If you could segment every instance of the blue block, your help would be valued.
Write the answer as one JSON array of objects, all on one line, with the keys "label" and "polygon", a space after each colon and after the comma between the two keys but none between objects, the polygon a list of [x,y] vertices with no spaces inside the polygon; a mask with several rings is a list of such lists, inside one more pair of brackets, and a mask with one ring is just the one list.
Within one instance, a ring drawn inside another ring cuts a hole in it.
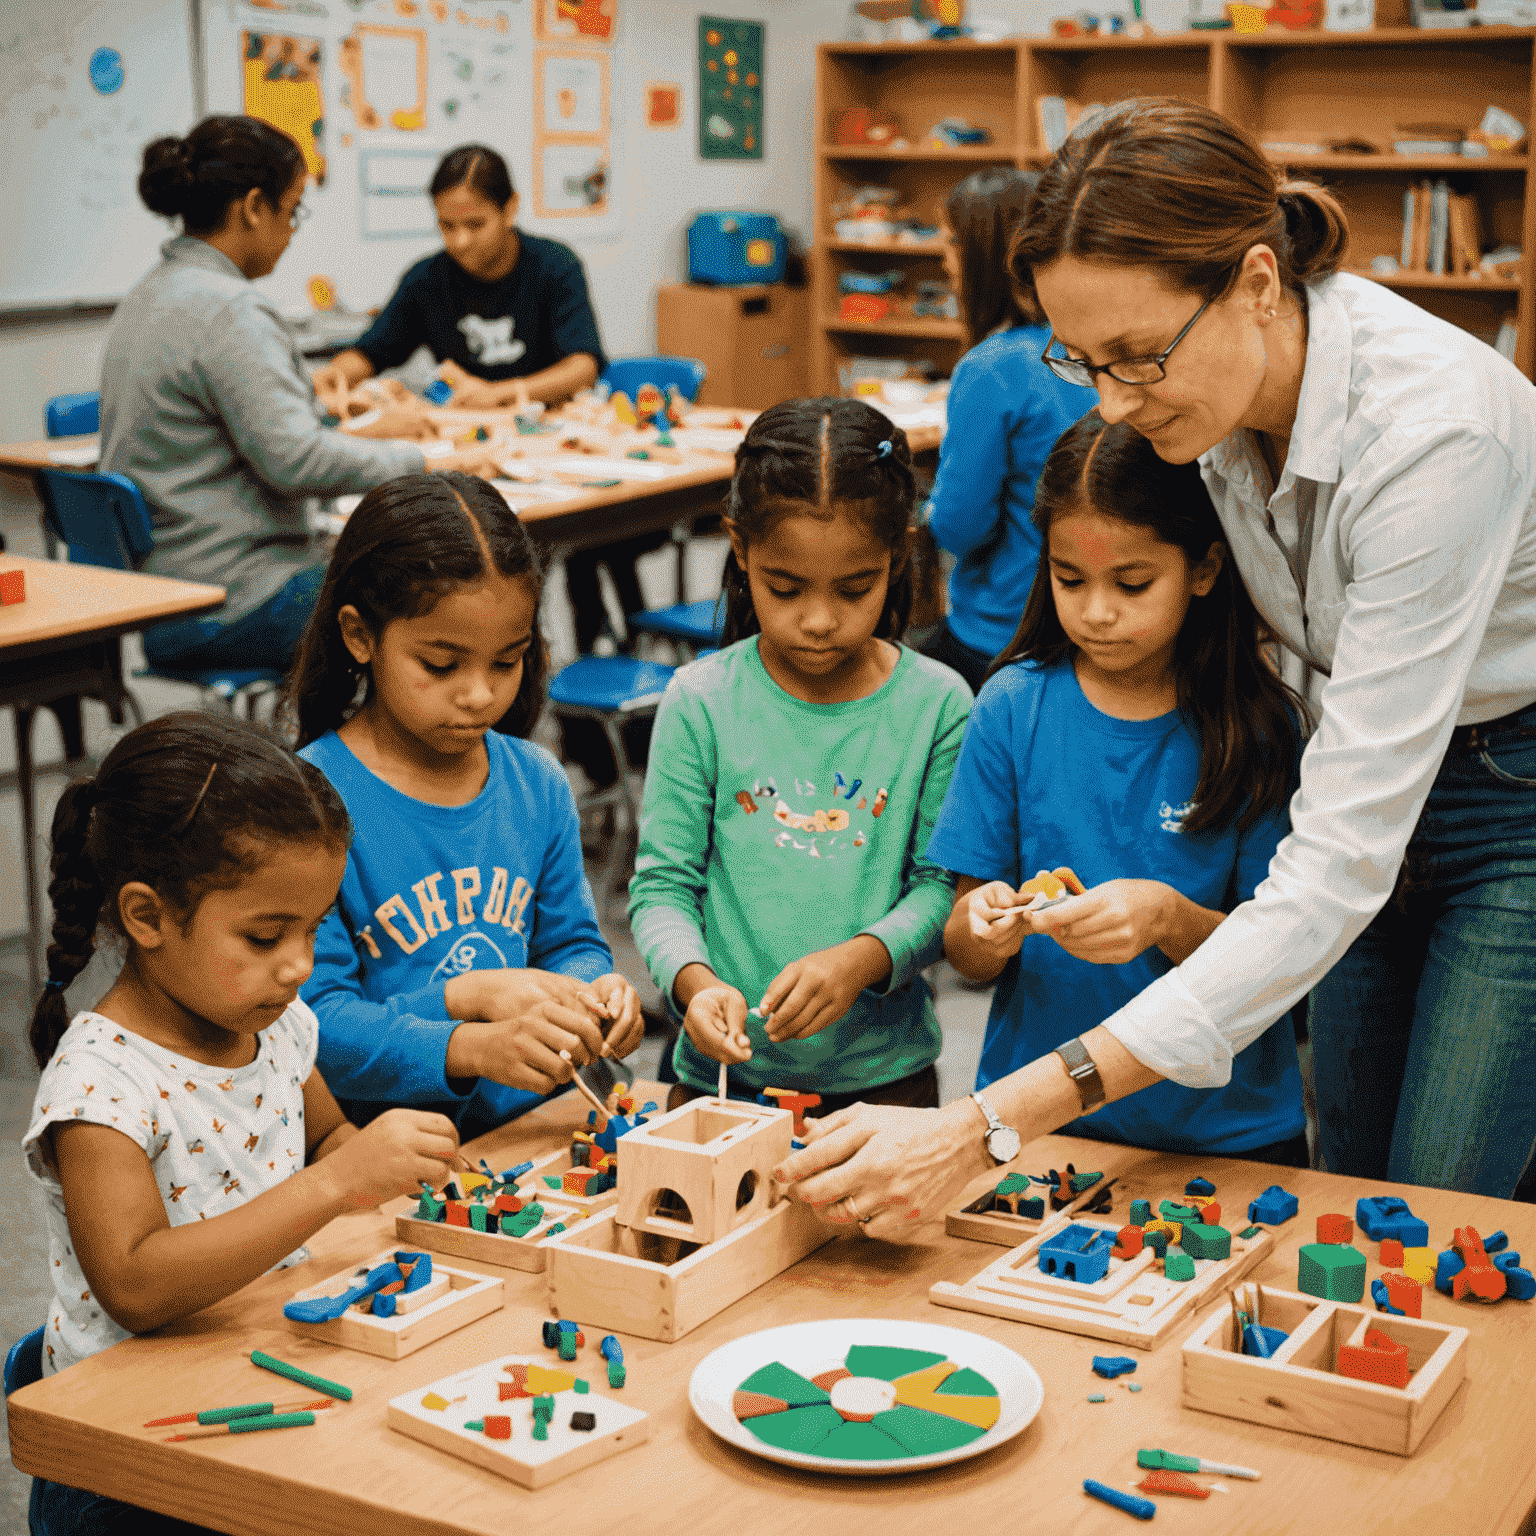
[{"label": "blue block", "polygon": [[1504,1271],[1506,1279],[1506,1296],[1514,1300],[1529,1301],[1536,1297],[1536,1278],[1529,1269],[1518,1267],[1511,1267]]},{"label": "blue block", "polygon": [[1184,1196],[1210,1196],[1215,1194],[1215,1185],[1201,1176],[1188,1180],[1184,1188]]},{"label": "blue block", "polygon": [[514,1167],[504,1170],[500,1176],[502,1182],[509,1185],[514,1184],[524,1174],[530,1171],[534,1166],[532,1161],[528,1161]]},{"label": "blue block", "polygon": [[1356,1224],[1364,1235],[1377,1242],[1394,1239],[1402,1242],[1405,1248],[1428,1246],[1428,1223],[1414,1216],[1404,1199],[1397,1197],[1366,1197],[1357,1200],[1355,1217]]},{"label": "blue block", "polygon": [[1092,1369],[1095,1374],[1106,1379],[1114,1379],[1124,1374],[1133,1373],[1137,1368],[1138,1362],[1130,1357],[1120,1356],[1107,1357],[1095,1355],[1092,1359]]},{"label": "blue block", "polygon": [[1250,1222],[1262,1222],[1268,1225],[1278,1225],[1296,1216],[1299,1206],[1299,1199],[1278,1185],[1270,1185],[1259,1198],[1249,1203],[1248,1218]]},{"label": "blue block", "polygon": [[614,1335],[610,1334],[603,1337],[599,1345],[600,1352],[609,1362],[620,1363],[624,1360],[622,1347]]},{"label": "blue block", "polygon": [[560,1326],[556,1321],[546,1320],[542,1324],[542,1340],[545,1347],[554,1348],[558,1345]]},{"label": "blue block", "polygon": [[1404,1310],[1390,1304],[1388,1289],[1383,1279],[1376,1279],[1371,1282],[1371,1294],[1378,1310],[1387,1313],[1395,1315],[1405,1315]]},{"label": "blue block", "polygon": [[1518,1252],[1507,1250],[1498,1253],[1491,1261],[1496,1269],[1507,1272],[1511,1269],[1521,1267],[1521,1256]]},{"label": "blue block", "polygon": [[557,1329],[558,1333],[569,1333],[573,1334],[580,1331],[579,1326],[574,1320],[560,1320],[557,1325]]},{"label": "blue block", "polygon": [[1043,1243],[1037,1254],[1039,1270],[1042,1274],[1062,1277],[1086,1284],[1097,1282],[1107,1273],[1114,1236],[1112,1232],[1078,1223],[1074,1223]]},{"label": "blue block", "polygon": [[420,1252],[395,1251],[394,1260],[397,1264],[414,1261],[412,1272],[406,1280],[403,1293],[408,1294],[422,1288],[430,1283],[432,1276],[432,1262],[430,1254]]},{"label": "blue block", "polygon": [[373,1297],[372,1315],[383,1317],[390,1317],[395,1314],[397,1302],[395,1294],[378,1294]]},{"label": "blue block", "polygon": [[1452,1294],[1454,1276],[1466,1267],[1464,1260],[1452,1250],[1445,1250],[1438,1254],[1434,1284],[1436,1289],[1447,1295]]},{"label": "blue block", "polygon": [[1507,1235],[1504,1231],[1500,1230],[1485,1238],[1483,1244],[1485,1253],[1491,1255],[1506,1248],[1509,1240]]}]

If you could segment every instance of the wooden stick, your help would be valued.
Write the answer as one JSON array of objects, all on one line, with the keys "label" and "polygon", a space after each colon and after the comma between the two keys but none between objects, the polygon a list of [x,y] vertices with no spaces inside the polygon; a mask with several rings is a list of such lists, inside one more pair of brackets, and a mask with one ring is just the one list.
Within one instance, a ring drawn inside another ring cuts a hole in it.
[{"label": "wooden stick", "polygon": [[190,1412],[146,1422],[143,1427],[166,1427],[183,1423],[218,1424],[240,1417],[324,1410],[333,1405],[330,1398],[322,1398],[283,1404],[261,1403]]},{"label": "wooden stick", "polygon": [[728,1063],[722,1062],[719,1068],[718,1091],[718,1098],[723,1102],[727,1101],[728,1093]]},{"label": "wooden stick", "polygon": [[568,1051],[562,1050],[558,1053],[562,1059],[572,1066],[572,1083],[600,1115],[606,1119],[608,1115],[607,1108],[581,1078],[574,1065],[572,1057]]},{"label": "wooden stick", "polygon": [[167,1438],[165,1443],[207,1438],[219,1435],[253,1432],[290,1427],[305,1427],[314,1425],[315,1417],[311,1411],[279,1415],[255,1415],[233,1419],[223,1424],[200,1426]]}]

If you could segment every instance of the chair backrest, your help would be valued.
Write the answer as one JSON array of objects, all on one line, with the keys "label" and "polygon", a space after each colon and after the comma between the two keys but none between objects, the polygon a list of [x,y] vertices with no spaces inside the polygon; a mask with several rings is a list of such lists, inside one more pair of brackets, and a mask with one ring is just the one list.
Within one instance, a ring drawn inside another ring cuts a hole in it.
[{"label": "chair backrest", "polygon": [[47,401],[45,407],[45,434],[51,438],[63,436],[91,434],[99,431],[101,394],[98,390],[56,396]]},{"label": "chair backrest", "polygon": [[17,1390],[42,1379],[42,1348],[44,1328],[40,1326],[12,1346],[6,1356],[4,1367],[4,1392],[7,1397]]},{"label": "chair backrest", "polygon": [[632,400],[642,384],[649,383],[664,391],[668,385],[674,385],[689,402],[695,399],[706,377],[706,366],[696,359],[670,356],[613,359],[601,376],[612,391],[624,391]]},{"label": "chair backrest", "polygon": [[153,528],[148,509],[137,486],[125,476],[114,473],[74,473],[55,470],[38,471],[36,478],[48,525],[58,539],[68,546],[70,561],[117,569],[138,569],[153,547]]}]

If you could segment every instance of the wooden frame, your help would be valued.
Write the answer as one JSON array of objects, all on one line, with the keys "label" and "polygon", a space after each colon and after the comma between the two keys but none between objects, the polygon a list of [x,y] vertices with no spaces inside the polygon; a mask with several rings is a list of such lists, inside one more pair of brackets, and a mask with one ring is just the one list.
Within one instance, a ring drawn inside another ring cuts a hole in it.
[{"label": "wooden frame", "polygon": [[[440,1265],[433,1259],[433,1279],[421,1293],[398,1296],[395,1316],[383,1317],[350,1309],[340,1318],[325,1323],[307,1323],[285,1318],[286,1327],[299,1336],[363,1351],[395,1361],[504,1306],[503,1280]],[[393,1260],[396,1249],[389,1249],[292,1295],[291,1302],[338,1295],[356,1282],[359,1274]]]},{"label": "wooden frame", "polygon": [[1070,1208],[1041,1223],[1034,1236],[994,1261],[962,1286],[940,1281],[929,1290],[929,1299],[935,1304],[1044,1326],[1151,1350],[1205,1300],[1243,1276],[1272,1250],[1274,1239],[1267,1230],[1248,1241],[1233,1234],[1229,1259],[1196,1261],[1196,1277],[1188,1282],[1171,1281],[1159,1272],[1154,1251],[1147,1247],[1130,1259],[1110,1259],[1108,1274],[1092,1284],[1041,1275],[1036,1257],[1040,1245],[1072,1222],[1115,1234],[1124,1223],[1073,1214]]},{"label": "wooden frame", "polygon": [[[1307,1294],[1264,1288],[1263,1324],[1290,1332],[1269,1360],[1240,1354],[1236,1343],[1234,1318],[1224,1312],[1213,1317],[1189,1336],[1182,1348],[1182,1406],[1273,1427],[1411,1457],[1465,1378],[1468,1329],[1323,1300]],[[1405,1388],[1389,1387],[1336,1374],[1340,1345],[1359,1345],[1372,1327],[1408,1349],[1411,1376]]]},{"label": "wooden frame", "polygon": [[1047,1186],[1034,1185],[1032,1192],[1040,1197],[1047,1207],[1047,1214],[1040,1218],[1017,1215],[1007,1211],[977,1209],[995,1197],[991,1187],[980,1196],[945,1216],[946,1235],[995,1244],[1011,1249],[1029,1240],[1064,1213],[1069,1216],[1092,1205],[1106,1187],[1102,1180],[1085,1190],[1060,1212],[1050,1212],[1048,1208],[1051,1191]]}]

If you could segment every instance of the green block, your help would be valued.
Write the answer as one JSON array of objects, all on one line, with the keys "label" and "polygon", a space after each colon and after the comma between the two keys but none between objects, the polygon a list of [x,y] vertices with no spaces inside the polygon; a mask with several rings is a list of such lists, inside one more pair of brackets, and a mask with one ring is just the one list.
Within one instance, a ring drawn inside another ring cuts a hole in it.
[{"label": "green block", "polygon": [[1143,1226],[1152,1219],[1150,1204],[1146,1199],[1135,1199],[1131,1203],[1128,1221],[1131,1225]]},{"label": "green block", "polygon": [[469,1212],[471,1228],[476,1231],[484,1233],[487,1228],[487,1212],[484,1204],[471,1204]]},{"label": "green block", "polygon": [[533,1400],[533,1415],[536,1420],[541,1419],[547,1422],[552,1418],[554,1407],[554,1398],[552,1394],[538,1394]]},{"label": "green block", "polygon": [[1238,1234],[1243,1240],[1250,1240],[1262,1234],[1264,1229],[1255,1225],[1248,1227]]},{"label": "green block", "polygon": [[1196,1259],[1227,1259],[1231,1253],[1231,1233],[1223,1227],[1196,1222],[1183,1225],[1180,1245],[1189,1256]]},{"label": "green block", "polygon": [[773,1362],[760,1368],[740,1383],[737,1390],[759,1393],[782,1400],[794,1407],[816,1404],[828,1404],[830,1400],[826,1391],[781,1363]]},{"label": "green block", "polygon": [[608,1364],[607,1374],[609,1386],[614,1389],[620,1389],[625,1385],[626,1375],[626,1366],[621,1362],[611,1360]]},{"label": "green block", "polygon": [[467,1430],[478,1432],[483,1432],[484,1427],[483,1420],[476,1420],[472,1421],[466,1421],[463,1427]]},{"label": "green block", "polygon": [[869,1377],[890,1381],[914,1373],[943,1362],[946,1358],[945,1354],[912,1349],[886,1346],[853,1345],[849,1348],[845,1361],[846,1368],[855,1376]]},{"label": "green block", "polygon": [[562,1178],[558,1176],[543,1176],[545,1184],[552,1189],[559,1190],[562,1188],[563,1182]]},{"label": "green block", "polygon": [[574,1391],[579,1394],[584,1394],[590,1392],[590,1387],[588,1381],[582,1378],[577,1378],[574,1385]]},{"label": "green block", "polygon": [[998,1396],[997,1389],[991,1382],[977,1372],[968,1368],[964,1368],[955,1372],[945,1379],[936,1389],[937,1395],[990,1396]]},{"label": "green block", "polygon": [[445,1211],[444,1203],[436,1200],[429,1190],[424,1188],[415,1214],[417,1219],[432,1221],[438,1221],[442,1219]]},{"label": "green block", "polygon": [[1075,1195],[1080,1194],[1103,1179],[1103,1171],[1094,1171],[1074,1174],[1068,1180],[1071,1192]]},{"label": "green block", "polygon": [[574,1361],[576,1357],[576,1339],[573,1333],[562,1331],[559,1337],[558,1346],[559,1359],[566,1361]]},{"label": "green block", "polygon": [[1011,1173],[1003,1178],[997,1186],[994,1192],[999,1195],[1007,1195],[1024,1191],[1030,1186],[1027,1178],[1017,1173]]},{"label": "green block", "polygon": [[1194,1279],[1196,1273],[1193,1258],[1186,1252],[1169,1252],[1164,1263],[1164,1274],[1167,1279],[1182,1282]]},{"label": "green block", "polygon": [[1157,1258],[1165,1258],[1169,1244],[1169,1235],[1166,1231],[1158,1230],[1146,1233],[1144,1240],[1144,1245],[1152,1250]]},{"label": "green block", "polygon": [[1162,1219],[1174,1223],[1199,1223],[1202,1218],[1201,1212],[1195,1208],[1181,1205],[1166,1199],[1160,1202],[1159,1211]]},{"label": "green block", "polygon": [[907,1448],[872,1422],[845,1422],[829,1434],[815,1447],[814,1454],[845,1460],[867,1461],[901,1459],[911,1454]]},{"label": "green block", "polygon": [[981,1436],[985,1432],[976,1426],[939,1414],[903,1405],[876,1414],[872,1422],[904,1448],[908,1454],[921,1455],[957,1448]]},{"label": "green block", "polygon": [[1351,1245],[1312,1243],[1300,1248],[1297,1289],[1325,1299],[1357,1304],[1364,1295],[1366,1271],[1365,1256]]},{"label": "green block", "polygon": [[821,1443],[844,1423],[840,1415],[826,1403],[788,1409],[779,1413],[756,1416],[743,1422],[757,1438],[775,1447],[819,1454]]},{"label": "green block", "polygon": [[547,1423],[544,1419],[535,1418],[532,1429],[532,1439],[542,1441],[549,1439],[549,1432]]}]

